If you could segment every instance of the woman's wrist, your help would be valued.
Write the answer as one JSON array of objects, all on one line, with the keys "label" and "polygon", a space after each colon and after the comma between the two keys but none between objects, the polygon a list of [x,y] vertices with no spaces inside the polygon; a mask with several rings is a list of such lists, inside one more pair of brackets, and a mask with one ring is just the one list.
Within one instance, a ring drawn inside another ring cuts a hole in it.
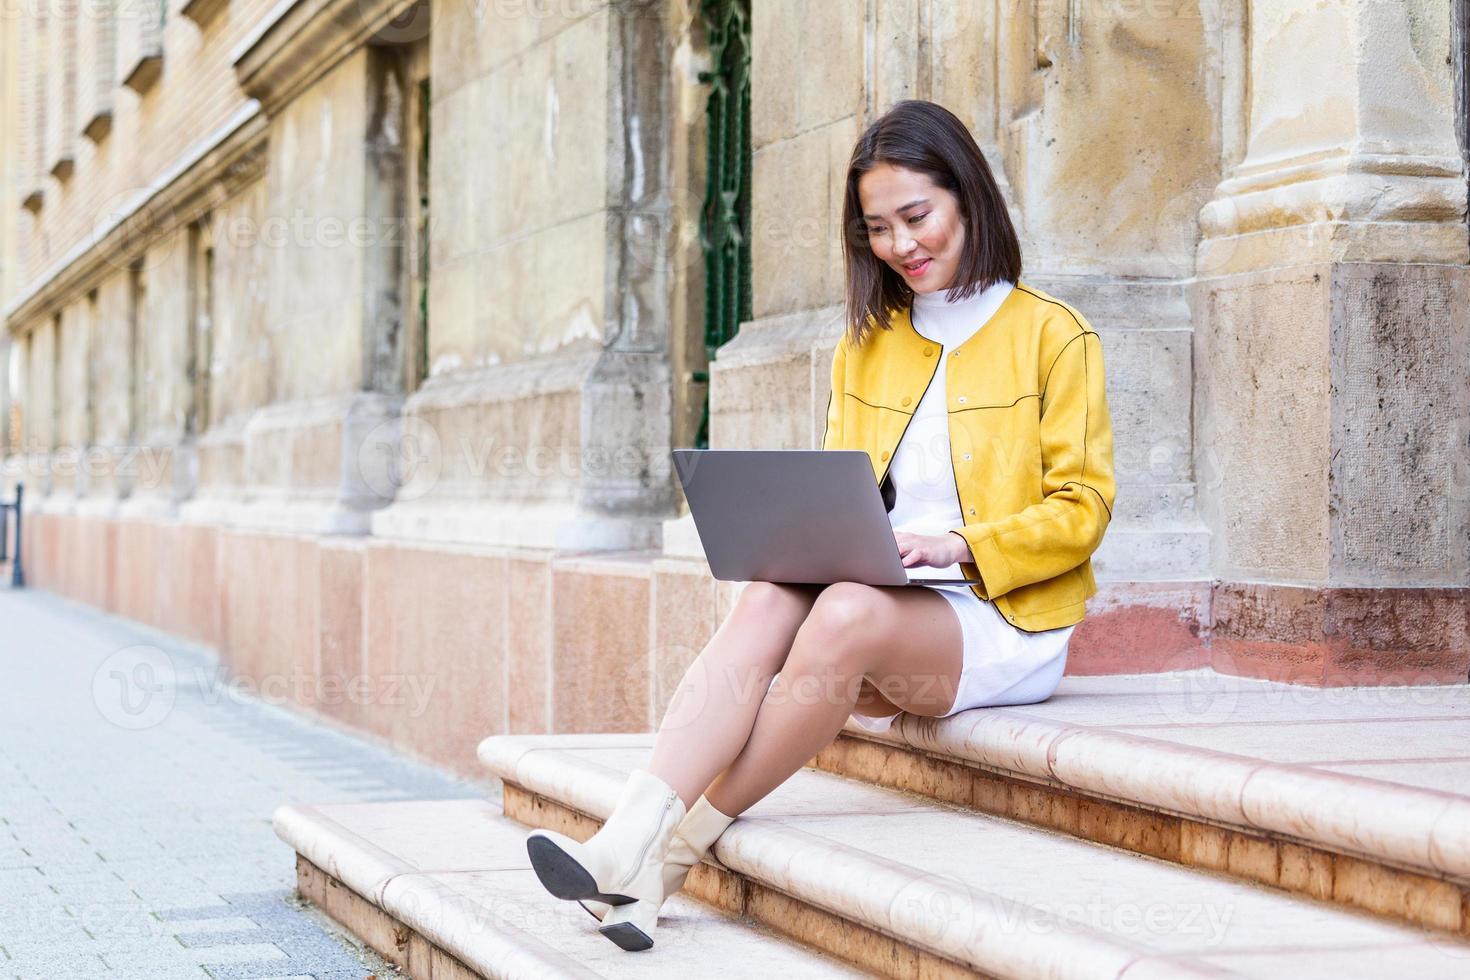
[{"label": "woman's wrist", "polygon": [[975,559],[968,542],[958,531],[951,530],[947,532],[959,540],[957,545],[955,563],[974,563]]}]

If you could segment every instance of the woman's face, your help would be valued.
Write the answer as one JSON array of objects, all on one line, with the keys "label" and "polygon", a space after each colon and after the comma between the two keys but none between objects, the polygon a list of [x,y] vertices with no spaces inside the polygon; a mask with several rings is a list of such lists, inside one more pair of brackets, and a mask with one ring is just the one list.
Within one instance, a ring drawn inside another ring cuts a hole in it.
[{"label": "woman's face", "polygon": [[957,198],[950,192],[934,184],[928,176],[881,162],[859,179],[858,192],[871,249],[876,256],[895,270],[915,293],[928,293],[951,287],[955,279],[963,249],[965,230]]}]

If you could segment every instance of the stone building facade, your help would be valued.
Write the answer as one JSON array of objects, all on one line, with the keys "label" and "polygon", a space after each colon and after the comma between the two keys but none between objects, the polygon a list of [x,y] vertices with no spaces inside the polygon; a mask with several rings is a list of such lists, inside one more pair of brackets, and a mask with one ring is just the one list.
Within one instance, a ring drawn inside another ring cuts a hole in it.
[{"label": "stone building facade", "polygon": [[[899,98],[933,98],[964,119],[994,166],[1021,234],[1027,281],[1080,308],[1104,338],[1119,487],[1112,526],[1094,562],[1102,587],[1072,641],[1071,673],[1195,668],[1316,683],[1465,681],[1470,667],[1470,230],[1467,220],[1466,0],[727,0],[166,0],[92,5],[33,2],[0,23],[3,484],[26,483],[28,572],[34,584],[212,645],[234,672],[307,707],[469,772],[475,741],[489,732],[647,730],[656,726],[678,678],[723,617],[731,590],[711,578],[667,460],[670,448],[694,444],[707,399],[711,446],[805,449],[819,444],[843,289],[837,220],[847,156],[865,125]],[[749,299],[734,337],[706,355],[710,274],[702,244],[713,170],[749,160],[739,227],[749,258]],[[749,50],[747,148],[709,140],[722,65]]]}]

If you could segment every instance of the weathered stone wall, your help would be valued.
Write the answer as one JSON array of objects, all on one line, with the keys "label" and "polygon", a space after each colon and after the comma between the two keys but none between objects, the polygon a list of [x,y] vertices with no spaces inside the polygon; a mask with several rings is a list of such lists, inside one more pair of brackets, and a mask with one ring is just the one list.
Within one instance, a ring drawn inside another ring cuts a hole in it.
[{"label": "weathered stone wall", "polygon": [[439,12],[433,35],[433,144],[430,178],[434,232],[430,243],[429,376],[404,406],[405,445],[429,448],[393,504],[373,518],[377,536],[583,550],[654,547],[675,500],[668,460],[676,409],[673,391],[670,325],[679,279],[671,270],[671,242],[687,242],[699,218],[669,182],[679,163],[669,147],[687,136],[671,128],[670,91],[682,93],[690,80],[669,74],[689,65],[675,54],[690,26],[685,5],[589,2],[527,9],[521,16],[499,18],[480,4],[448,4]]},{"label": "weathered stone wall", "polygon": [[[206,30],[171,10],[163,25],[164,69],[159,83],[145,95],[120,85],[113,88],[111,130],[97,143],[76,133],[74,174],[65,181],[47,176],[41,183],[45,198],[27,250],[26,261],[11,285],[21,291],[47,273],[72,250],[95,233],[100,225],[127,208],[129,201],[243,109],[247,103],[231,66],[231,53],[276,5],[272,0],[232,0]],[[78,27],[85,29],[100,5],[79,4]],[[125,15],[142,16],[142,7],[120,7]],[[20,18],[6,18],[16,31],[23,29]],[[59,64],[64,54],[58,49],[49,56]],[[33,43],[33,39],[18,35],[18,44]]]},{"label": "weathered stone wall", "polygon": [[[668,449],[692,443],[703,392],[687,375],[702,368],[704,114],[708,50],[694,0],[506,5],[448,0],[366,42],[384,3],[362,0],[357,22],[293,21],[300,9],[248,0],[204,30],[171,17],[160,83],[146,96],[119,90],[109,137],[78,141],[73,177],[47,180],[34,216],[8,184],[0,217],[0,287],[24,427],[0,487],[25,478],[37,513],[31,557],[36,583],[208,643],[243,677],[438,679],[430,710],[304,695],[298,703],[473,771],[472,744],[489,731],[649,730],[733,597],[712,578],[667,467]],[[753,0],[754,314],[710,366],[713,445],[805,449],[819,443],[843,290],[839,215],[847,158],[861,130],[899,98],[933,98],[966,120],[1000,180],[1022,238],[1027,282],[1075,304],[1104,338],[1119,494],[1096,566],[1103,586],[1074,638],[1068,670],[1083,673],[1199,666],[1320,683],[1381,679],[1464,680],[1470,661],[1464,626],[1470,538],[1466,168],[1454,95],[1449,0],[981,4],[963,0]],[[409,236],[416,216],[417,84],[429,80],[428,335],[412,338]],[[91,443],[107,461],[83,481],[63,475],[56,450]],[[18,116],[13,93],[0,98],[0,152],[7,174],[19,171],[3,122]],[[200,307],[203,248],[212,248],[211,308]],[[13,52],[24,24],[0,20],[0,40]],[[134,311],[132,264],[142,263],[142,305]],[[428,376],[407,355],[422,340]]]}]

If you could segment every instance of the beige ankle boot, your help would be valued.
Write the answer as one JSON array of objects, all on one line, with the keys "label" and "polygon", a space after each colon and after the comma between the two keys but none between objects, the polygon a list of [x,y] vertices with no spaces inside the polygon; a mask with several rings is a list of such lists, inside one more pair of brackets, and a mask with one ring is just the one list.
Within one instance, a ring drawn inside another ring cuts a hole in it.
[{"label": "beige ankle boot", "polygon": [[[646,770],[632,771],[615,806],[601,829],[584,843],[561,834],[539,828],[527,836],[528,855],[539,880],[553,896],[568,900],[595,900],[615,907],[641,900],[661,901],[663,893],[663,867],[674,833],[685,814],[685,806],[673,788]],[[607,935],[625,949],[642,949],[638,935],[618,929]]]},{"label": "beige ankle boot", "polygon": [[718,811],[703,794],[690,809],[676,831],[662,867],[663,894],[655,901],[646,900],[615,906],[593,901],[582,901],[582,906],[602,922],[601,932],[606,935],[616,932],[637,936],[651,946],[659,910],[666,899],[680,891],[693,867],[699,863],[726,829],[737,818]]}]

